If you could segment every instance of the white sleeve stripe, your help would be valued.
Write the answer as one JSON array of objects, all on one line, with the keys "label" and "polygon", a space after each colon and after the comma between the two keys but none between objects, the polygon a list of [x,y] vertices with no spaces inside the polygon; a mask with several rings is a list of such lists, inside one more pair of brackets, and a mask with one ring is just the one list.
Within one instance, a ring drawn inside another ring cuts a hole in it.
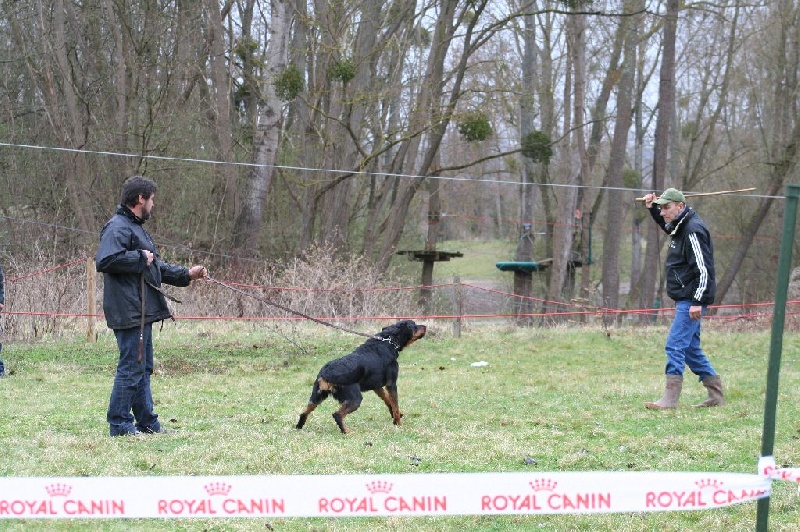
[{"label": "white sleeve stripe", "polygon": [[703,295],[706,291],[708,287],[708,272],[700,244],[696,234],[691,232],[688,237],[691,247],[696,259],[697,266],[700,272],[700,277],[698,286],[694,294],[694,299],[700,301]]}]

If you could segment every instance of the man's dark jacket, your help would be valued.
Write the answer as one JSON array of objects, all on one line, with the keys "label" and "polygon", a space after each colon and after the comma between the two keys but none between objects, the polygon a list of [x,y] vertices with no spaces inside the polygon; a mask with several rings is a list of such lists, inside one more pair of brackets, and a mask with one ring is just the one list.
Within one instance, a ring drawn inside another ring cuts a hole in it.
[{"label": "man's dark jacket", "polygon": [[[99,247],[96,256],[96,270],[104,274],[104,289],[103,308],[108,327],[112,329],[127,329],[141,326],[142,292],[142,274],[144,274],[145,324],[170,318],[171,312],[163,294],[158,290],[163,283],[183,287],[188,286],[191,282],[187,268],[163,262],[160,258],[151,237],[143,228],[144,221],[138,217],[127,207],[119,205],[115,214],[104,226],[101,232]],[[154,259],[149,268],[143,250],[147,249],[154,254]]]},{"label": "man's dark jacket", "polygon": [[713,247],[710,233],[705,223],[691,207],[687,206],[673,222],[667,224],[654,203],[649,210],[653,220],[671,237],[665,262],[667,295],[675,301],[690,300],[693,305],[709,305],[714,302],[716,289]]}]

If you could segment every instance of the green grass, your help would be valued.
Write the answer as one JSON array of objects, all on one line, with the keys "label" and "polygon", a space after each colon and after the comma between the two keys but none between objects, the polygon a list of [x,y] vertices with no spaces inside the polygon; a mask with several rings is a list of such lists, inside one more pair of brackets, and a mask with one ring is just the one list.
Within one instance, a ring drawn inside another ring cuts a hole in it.
[{"label": "green grass", "polygon": [[[474,241],[448,241],[437,244],[438,251],[460,252],[464,253],[462,257],[436,263],[434,267],[434,282],[451,282],[454,276],[459,276],[462,282],[478,279],[485,281],[503,281],[508,279],[511,274],[498,270],[495,266],[497,262],[513,260],[516,250],[516,243],[511,241]],[[422,263],[408,260],[407,256],[395,256],[392,263],[393,268],[398,274],[411,279],[420,279]]]},{"label": "green grass", "polygon": [[[103,332],[97,343],[62,341],[26,345],[6,342],[3,355],[12,377],[0,381],[0,474],[7,476],[116,476],[301,474],[598,471],[715,471],[755,473],[760,447],[769,332],[737,332],[709,324],[704,330],[704,346],[723,379],[729,406],[712,409],[693,409],[689,405],[703,399],[706,391],[688,373],[679,410],[653,413],[641,405],[661,396],[665,326],[604,331],[598,328],[521,329],[472,325],[456,340],[446,324],[431,324],[429,336],[401,354],[400,400],[405,415],[403,427],[392,426],[385,407],[375,395],[367,395],[360,410],[348,418],[351,434],[341,436],[330,417],[334,402],[322,403],[301,432],[293,428],[321,363],[352,350],[362,339],[315,325],[290,329],[248,324],[225,326],[224,330],[181,322],[167,325],[155,337],[157,368],[152,387],[160,418],[176,433],[133,439],[108,437],[105,413],[117,355],[112,335]],[[429,530],[754,530],[756,511],[754,502],[711,511],[597,515],[402,518],[1,521],[7,530]],[[798,333],[785,336],[775,453],[779,465],[791,466],[800,452],[800,417],[794,393],[800,383]],[[770,530],[796,530],[800,517],[796,486],[776,481],[771,502]],[[469,366],[480,359],[490,363],[485,367]]]}]

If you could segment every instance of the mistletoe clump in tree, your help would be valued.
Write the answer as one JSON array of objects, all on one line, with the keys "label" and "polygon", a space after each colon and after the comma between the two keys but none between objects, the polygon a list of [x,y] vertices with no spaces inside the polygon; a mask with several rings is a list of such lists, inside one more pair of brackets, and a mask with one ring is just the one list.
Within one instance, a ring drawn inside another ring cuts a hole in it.
[{"label": "mistletoe clump in tree", "polygon": [[463,139],[468,142],[485,140],[491,137],[493,130],[488,118],[484,113],[476,111],[468,114],[461,120],[457,124],[458,130]]},{"label": "mistletoe clump in tree", "polygon": [[529,133],[523,137],[521,145],[523,155],[527,157],[536,163],[542,163],[547,165],[553,154],[552,143],[550,136],[543,132],[537,130]]}]

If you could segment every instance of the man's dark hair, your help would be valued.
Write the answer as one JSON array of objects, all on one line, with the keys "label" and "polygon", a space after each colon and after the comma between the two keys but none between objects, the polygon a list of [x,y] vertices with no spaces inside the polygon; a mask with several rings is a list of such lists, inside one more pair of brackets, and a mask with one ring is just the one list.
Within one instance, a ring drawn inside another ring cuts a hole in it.
[{"label": "man's dark hair", "polygon": [[140,195],[145,199],[149,199],[157,190],[156,184],[151,180],[141,176],[132,176],[124,181],[120,199],[120,203],[128,207],[134,207],[137,203]]}]

